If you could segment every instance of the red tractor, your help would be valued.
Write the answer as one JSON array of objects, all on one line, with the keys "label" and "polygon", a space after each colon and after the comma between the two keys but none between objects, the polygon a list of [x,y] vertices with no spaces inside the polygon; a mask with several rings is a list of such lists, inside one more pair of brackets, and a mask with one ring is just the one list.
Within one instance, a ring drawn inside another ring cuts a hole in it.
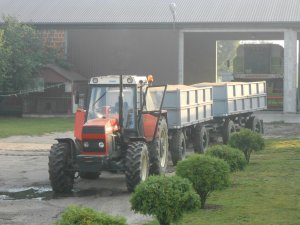
[{"label": "red tractor", "polygon": [[[76,173],[82,178],[87,179],[97,179],[102,171],[107,171],[116,172],[121,171],[125,173],[127,187],[129,191],[133,191],[136,185],[147,178],[149,174],[160,174],[165,172],[168,160],[168,135],[167,112],[162,110],[162,106],[166,90],[166,85],[159,88],[151,85],[153,80],[152,76],[116,75],[92,77],[89,84],[89,95],[86,110],[78,109],[75,118],[75,128],[74,132],[75,140],[68,138],[63,138],[55,139],[59,142],[52,145],[49,157],[49,176],[53,190],[58,193],[71,191],[73,186]],[[75,99],[76,103],[78,103],[78,98]]]}]

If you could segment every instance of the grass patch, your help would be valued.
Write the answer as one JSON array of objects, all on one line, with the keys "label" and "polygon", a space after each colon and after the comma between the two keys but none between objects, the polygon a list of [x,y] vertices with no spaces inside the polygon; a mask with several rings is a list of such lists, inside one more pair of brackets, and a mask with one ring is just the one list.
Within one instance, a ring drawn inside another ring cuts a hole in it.
[{"label": "grass patch", "polygon": [[[214,192],[207,200],[208,208],[193,213],[185,214],[182,220],[174,225],[230,225],[234,224],[249,225],[279,225],[283,224],[288,225],[298,225],[300,220],[300,140],[266,140],[266,149],[260,152],[253,154],[251,161],[244,171],[234,173],[230,176],[232,182],[231,187],[223,191]],[[155,221],[146,224],[149,225],[157,225],[159,224]]]},{"label": "grass patch", "polygon": [[41,135],[46,133],[57,132],[61,132],[73,130],[74,122],[74,117],[60,118],[14,118],[0,117],[0,129],[1,127],[0,138],[2,138],[17,135]]}]

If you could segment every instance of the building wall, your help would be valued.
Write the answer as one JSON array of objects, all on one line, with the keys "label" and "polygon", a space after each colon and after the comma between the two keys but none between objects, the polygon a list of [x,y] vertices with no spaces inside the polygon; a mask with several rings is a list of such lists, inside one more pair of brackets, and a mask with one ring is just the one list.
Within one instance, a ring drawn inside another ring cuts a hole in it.
[{"label": "building wall", "polygon": [[184,36],[184,84],[190,84],[202,82],[216,82],[216,39],[212,34],[208,33],[203,33],[197,32],[199,33],[185,33]]},{"label": "building wall", "polygon": [[141,75],[154,74],[155,84],[176,84],[178,80],[178,32],[172,30],[146,29],[139,30],[133,29],[115,29],[76,29],[68,31],[68,60],[76,66],[78,70],[83,76],[90,77],[99,75],[116,74],[136,74]]},{"label": "building wall", "polygon": [[46,46],[58,50],[59,54],[63,56],[65,55],[66,49],[66,42],[65,44],[66,36],[66,31],[63,29],[39,29],[37,32],[38,35],[42,40],[45,45]]}]

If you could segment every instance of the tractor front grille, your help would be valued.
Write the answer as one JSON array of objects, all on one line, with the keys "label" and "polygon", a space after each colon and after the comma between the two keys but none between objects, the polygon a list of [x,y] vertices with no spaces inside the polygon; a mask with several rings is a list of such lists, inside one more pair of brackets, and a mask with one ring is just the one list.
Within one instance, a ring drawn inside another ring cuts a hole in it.
[{"label": "tractor front grille", "polygon": [[[86,152],[105,152],[106,147],[105,144],[104,140],[100,140],[102,139],[98,140],[84,140],[83,143],[89,142],[88,143],[88,147],[83,146],[83,151]],[[104,147],[99,147],[99,143],[102,142],[104,143]]]}]

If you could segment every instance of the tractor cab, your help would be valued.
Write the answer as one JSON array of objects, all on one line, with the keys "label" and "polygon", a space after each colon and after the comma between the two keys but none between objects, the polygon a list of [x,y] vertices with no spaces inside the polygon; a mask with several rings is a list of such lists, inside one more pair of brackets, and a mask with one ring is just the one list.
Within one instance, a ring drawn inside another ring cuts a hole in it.
[{"label": "tractor cab", "polygon": [[[120,88],[118,86],[96,85],[92,85],[90,93],[89,105],[87,111],[87,116],[86,120],[88,121],[96,119],[112,118],[119,119],[119,94]],[[134,117],[129,118],[127,113],[135,114],[137,106],[134,100],[136,96],[136,85],[127,86],[123,87],[123,127],[134,129],[135,127],[135,122]]]},{"label": "tractor cab", "polygon": [[[124,75],[125,76],[114,75],[104,76],[91,78],[88,105],[85,113],[85,121],[83,125],[83,132],[85,127],[96,126],[102,126],[104,120],[115,124],[115,126],[107,127],[113,131],[118,131],[119,136],[122,136],[122,140],[127,143],[130,138],[136,138],[144,135],[144,131],[140,124],[142,102],[144,102],[144,94],[149,84],[146,76],[142,76]],[[147,105],[151,108],[152,103],[151,98],[147,97]]]}]

